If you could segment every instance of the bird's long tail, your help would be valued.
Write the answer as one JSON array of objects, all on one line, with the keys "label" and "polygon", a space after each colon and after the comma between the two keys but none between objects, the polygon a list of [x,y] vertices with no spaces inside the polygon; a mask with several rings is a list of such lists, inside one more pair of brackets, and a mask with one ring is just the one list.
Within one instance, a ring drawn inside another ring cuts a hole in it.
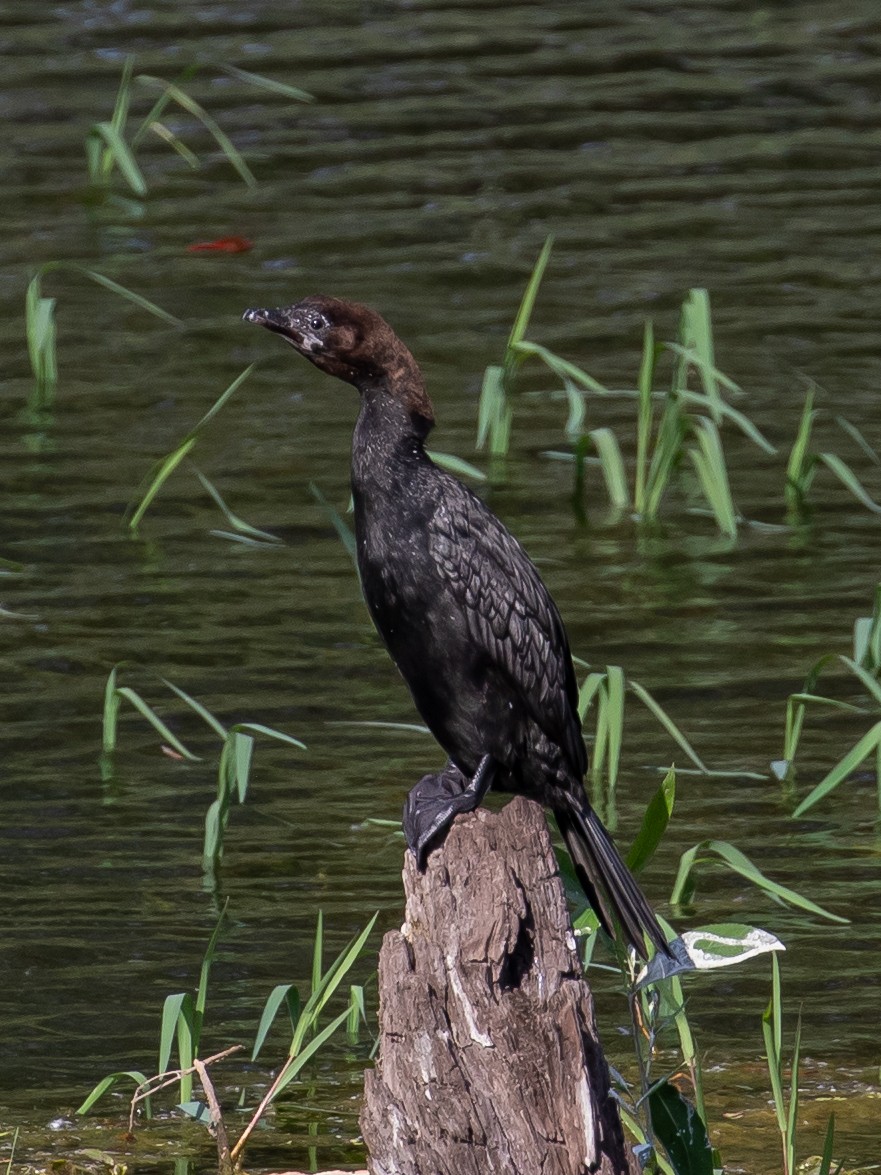
[{"label": "bird's long tail", "polygon": [[608,832],[585,798],[569,793],[566,797],[566,806],[554,809],[556,820],[573,862],[577,876],[602,926],[611,936],[615,938],[615,922],[619,923],[627,940],[641,957],[647,958],[644,936],[648,937],[657,950],[672,958],[673,952],[651,907],[615,847]]}]

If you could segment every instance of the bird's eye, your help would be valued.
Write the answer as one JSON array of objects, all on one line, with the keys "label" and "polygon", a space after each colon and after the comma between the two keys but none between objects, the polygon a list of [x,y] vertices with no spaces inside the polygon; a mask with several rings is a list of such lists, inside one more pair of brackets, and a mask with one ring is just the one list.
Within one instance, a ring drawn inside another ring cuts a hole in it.
[{"label": "bird's eye", "polygon": [[309,320],[309,328],[316,332],[321,330],[327,325],[323,317],[319,315],[313,315]]}]

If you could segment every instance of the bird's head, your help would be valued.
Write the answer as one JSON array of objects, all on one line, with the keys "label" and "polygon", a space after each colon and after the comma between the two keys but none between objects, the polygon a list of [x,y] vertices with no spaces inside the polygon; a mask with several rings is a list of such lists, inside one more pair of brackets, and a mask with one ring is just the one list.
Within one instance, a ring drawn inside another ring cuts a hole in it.
[{"label": "bird's head", "polygon": [[380,315],[365,305],[324,295],[312,295],[297,303],[281,309],[248,309],[243,316],[245,321],[261,325],[278,334],[319,369],[364,391],[369,388],[381,387],[405,404],[410,411],[431,421],[433,416],[420,370],[409,350]]}]

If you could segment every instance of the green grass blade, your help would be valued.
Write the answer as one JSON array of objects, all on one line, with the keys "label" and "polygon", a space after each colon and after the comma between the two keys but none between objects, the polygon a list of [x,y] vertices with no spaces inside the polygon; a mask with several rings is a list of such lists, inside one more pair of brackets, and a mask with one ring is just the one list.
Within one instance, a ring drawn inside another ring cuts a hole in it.
[{"label": "green grass blade", "polygon": [[148,299],[123,286],[102,274],[83,268],[82,272],[93,281],[172,326],[183,327],[183,322]]},{"label": "green grass blade", "polygon": [[216,717],[203,705],[182,689],[164,677],[160,677],[160,681],[170,690],[188,705],[224,741],[227,737],[227,731]]},{"label": "green grass blade", "polygon": [[648,319],[644,326],[643,348],[638,381],[639,398],[638,403],[636,473],[634,498],[636,511],[641,515],[645,509],[646,482],[648,473],[648,457],[654,411],[652,392],[657,353],[654,341],[653,323]]},{"label": "green grass blade", "polygon": [[[195,1006],[195,1011],[199,1019],[200,1026],[206,1008],[208,985],[211,967],[213,963],[222,927],[229,905],[229,898],[227,898],[222,908],[205,950],[200,969],[200,976]],[[198,1035],[195,1044],[198,1049]]]},{"label": "green grass blade", "polygon": [[720,531],[728,537],[735,538],[737,533],[737,514],[732,500],[726,464],[720,435],[714,421],[701,417],[697,422],[696,433],[699,449],[689,449],[689,455],[696,469],[704,495],[712,510]]},{"label": "green grass blade", "polygon": [[[296,987],[292,984],[280,984],[273,988],[267,1000],[260,1018],[251,1057],[252,1062],[256,1060],[279,1010],[284,1004],[293,1015],[293,1008],[299,1004],[299,997]],[[293,995],[296,999],[292,1000]]]},{"label": "green grass blade", "polygon": [[114,666],[109,675],[105,686],[102,725],[102,749],[104,754],[111,754],[115,751],[117,743],[118,717],[120,706],[120,699],[117,692],[118,667]]},{"label": "green grass blade", "polygon": [[189,751],[138,693],[129,687],[118,687],[117,694],[127,700],[142,714],[165,741],[184,758],[192,762],[199,762],[200,758]]},{"label": "green grass blade", "polygon": [[432,450],[429,454],[435,464],[459,476],[471,478],[477,481],[486,481],[486,475],[474,465],[457,456]]},{"label": "green grass blade", "polygon": [[160,1041],[157,1073],[161,1075],[169,1072],[172,1048],[179,1018],[182,1012],[184,1002],[189,998],[188,993],[176,993],[166,997],[164,1002],[160,1028]]},{"label": "green grass blade", "polygon": [[117,95],[111,119],[111,125],[118,134],[123,134],[128,119],[131,99],[131,81],[133,72],[134,60],[133,55],[128,55],[124,61]]},{"label": "green grass blade", "polygon": [[534,266],[525,290],[510,333],[506,347],[506,360],[508,354],[516,345],[522,341],[528,326],[542,279],[553,248],[553,236],[549,235],[545,241]]},{"label": "green grass blade", "polygon": [[742,876],[762,891],[788,904],[836,923],[847,924],[849,920],[834,914],[793,890],[773,881],[762,873],[742,852],[728,842],[708,838],[681,855],[679,871],[671,898],[672,904],[679,904],[685,900],[682,895],[687,892],[693,892],[694,882],[691,875],[695,865],[712,860],[707,854],[714,854],[729,868]]},{"label": "green grass blade", "polygon": [[26,335],[31,370],[39,387],[44,388],[53,386],[57,381],[57,359],[55,313],[56,299],[42,297],[42,272],[37,272],[27,286],[25,305]]},{"label": "green grass blade", "polygon": [[258,74],[246,71],[227,63],[219,63],[219,68],[229,75],[254,86],[299,102],[311,103],[316,100],[313,95],[301,89]]},{"label": "green grass blade", "polygon": [[250,735],[243,733],[238,729],[232,734],[233,744],[233,759],[235,771],[235,778],[239,803],[243,803],[246,799],[249,782],[251,764],[253,756],[254,740]]},{"label": "green grass blade", "polygon": [[198,479],[235,531],[259,540],[276,544],[282,542],[277,536],[253,526],[243,520],[230,509],[213,483],[198,470],[193,467]]},{"label": "green grass blade", "polygon": [[185,145],[181,139],[170,130],[164,123],[154,120],[148,124],[148,129],[174,150],[177,154],[181,156],[191,169],[195,170],[199,168],[200,162],[197,155]]},{"label": "green grass blade", "polygon": [[295,1078],[308,1061],[314,1055],[348,1018],[349,1012],[348,1007],[315,1036],[311,1042],[295,1055],[291,1056],[275,1089],[272,1101]]},{"label": "green grass blade", "polygon": [[816,412],[813,407],[814,401],[814,389],[812,385],[807,393],[795,440],[788,458],[786,474],[787,479],[785,492],[788,505],[793,510],[800,508],[809,488],[815,466],[815,462],[809,448]]},{"label": "green grass blade", "polygon": [[857,677],[863,685],[866,691],[877,704],[881,706],[881,685],[876,678],[853,659],[846,656],[841,656],[841,660]]},{"label": "green grass blade", "polygon": [[315,936],[314,941],[312,963],[311,992],[316,991],[320,986],[323,974],[323,943],[324,939],[323,926],[323,911],[319,910],[317,915]]},{"label": "green grass blade", "polygon": [[290,1055],[294,1056],[298,1053],[307,1032],[314,1023],[316,1018],[343,980],[362,951],[379,914],[374,914],[367,925],[340,954],[314,987],[300,1017],[290,1048]]},{"label": "green grass blade", "polygon": [[610,390],[576,365],[564,359],[540,344],[525,340],[514,344],[513,349],[516,354],[525,357],[536,357],[545,363],[562,381],[571,380],[575,385],[603,396],[611,395]]},{"label": "green grass blade", "polygon": [[187,436],[194,436],[200,433],[210,421],[214,419],[230,399],[238,390],[254,370],[256,363],[252,363],[237,376],[196,424]]},{"label": "green grass blade", "polygon": [[129,520],[128,527],[131,532],[136,532],[142,520],[153,501],[168,478],[181,463],[195,445],[197,438],[194,434],[181,443],[178,448],[154,465],[147,479],[147,488]]},{"label": "green grass blade", "polygon": [[[720,407],[721,415],[730,421],[762,450],[770,455],[776,455],[777,449],[744,414],[723,401]],[[679,395],[683,403],[692,405],[702,411],[707,409],[707,398],[699,393],[695,393],[685,389]]]},{"label": "green grass blade", "polygon": [[187,93],[179,87],[160,78],[149,75],[139,75],[134,79],[140,84],[161,89],[170,99],[200,121],[212,136],[233,167],[249,187],[255,187],[257,182],[238,150],[211,115]]},{"label": "green grass blade", "polygon": [[797,1119],[799,1104],[799,1073],[801,1038],[802,1022],[799,1014],[796,1028],[791,1063],[790,1092],[786,1126],[786,1143],[789,1169],[795,1172],[795,1147],[797,1128]]},{"label": "green grass blade", "polygon": [[104,1094],[108,1090],[118,1082],[124,1079],[128,1079],[134,1081],[137,1087],[147,1083],[147,1078],[141,1071],[119,1071],[108,1075],[103,1078],[74,1112],[77,1116],[86,1114]]},{"label": "green grass blade", "polygon": [[306,749],[306,744],[296,738],[278,730],[259,723],[243,722],[238,724],[232,729],[239,730],[247,730],[268,736],[273,739],[301,749]]},{"label": "green grass blade", "polygon": [[694,750],[689,741],[663,709],[642,685],[633,679],[629,679],[628,684],[630,689],[657,719],[701,773],[708,775],[712,774],[711,770],[707,767]]},{"label": "green grass blade", "polygon": [[489,365],[485,370],[479,397],[476,448],[482,449],[493,434],[499,418],[503,414],[506,394],[504,384],[504,369],[497,365]]},{"label": "green grass blade", "polygon": [[608,748],[608,773],[609,785],[612,790],[616,787],[623,741],[623,735],[625,700],[625,678],[622,668],[616,665],[608,665],[606,675]]},{"label": "green grass blade", "polygon": [[830,1114],[826,1132],[821,1160],[817,1175],[830,1175],[833,1156],[835,1129],[835,1117],[834,1112]]},{"label": "green grass blade", "polygon": [[835,416],[835,423],[852,438],[868,459],[875,465],[881,465],[881,457],[876,450],[867,440],[863,434],[857,427],[841,416]]},{"label": "green grass blade", "polygon": [[628,508],[630,501],[625,465],[616,436],[610,428],[599,428],[590,431],[588,435],[593,442],[599,456],[602,471],[610,502],[616,509],[623,510]]},{"label": "green grass blade", "polygon": [[578,712],[583,724],[595,696],[605,680],[605,673],[593,672],[587,676],[579,691]]},{"label": "green grass blade", "polygon": [[357,545],[354,533],[336,509],[328,500],[315,483],[309,482],[309,489],[313,496],[326,512],[344,547],[357,568]]},{"label": "green grass blade", "polygon": [[874,513],[881,513],[881,506],[870,497],[859,480],[847,464],[835,454],[830,452],[823,452],[818,455],[818,460],[824,463],[839,479],[852,494],[860,501],[863,506]]},{"label": "green grass blade", "polygon": [[147,185],[139,166],[129,146],[125,141],[120,132],[111,122],[104,121],[93,124],[91,132],[105,143],[112,159],[119,169],[120,173],[135,195],[141,198],[147,194]]},{"label": "green grass blade", "polygon": [[793,813],[793,818],[799,818],[848,777],[864,760],[877,751],[881,743],[881,722],[877,722],[812,790],[798,806]]}]

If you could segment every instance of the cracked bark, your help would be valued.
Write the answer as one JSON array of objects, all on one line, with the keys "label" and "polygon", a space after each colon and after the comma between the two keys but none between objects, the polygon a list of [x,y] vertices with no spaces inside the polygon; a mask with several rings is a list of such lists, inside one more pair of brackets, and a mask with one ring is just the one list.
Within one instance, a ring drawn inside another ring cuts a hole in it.
[{"label": "cracked bark", "polygon": [[638,1166],[624,1138],[595,1024],[591,992],[581,975],[563,889],[541,808],[517,797],[498,815],[483,809],[457,818],[443,845],[430,854],[425,874],[418,874],[412,855],[406,853],[403,877],[407,901],[404,927],[385,936],[379,961],[380,1051],[376,1069],[365,1074],[365,1099],[361,1120],[372,1175],[637,1175]]}]

